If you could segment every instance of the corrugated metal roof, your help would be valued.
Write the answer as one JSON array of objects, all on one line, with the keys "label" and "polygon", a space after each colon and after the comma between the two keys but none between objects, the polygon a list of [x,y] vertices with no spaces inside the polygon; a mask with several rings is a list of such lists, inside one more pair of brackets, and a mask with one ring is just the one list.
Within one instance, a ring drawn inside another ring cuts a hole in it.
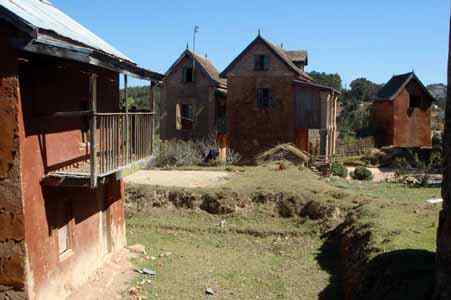
[{"label": "corrugated metal roof", "polygon": [[28,25],[32,27],[49,31],[54,32],[58,35],[80,43],[84,45],[101,51],[118,58],[132,62],[132,60],[86,28],[65,14],[48,1],[32,0],[0,0],[0,5],[7,9],[21,19]]}]

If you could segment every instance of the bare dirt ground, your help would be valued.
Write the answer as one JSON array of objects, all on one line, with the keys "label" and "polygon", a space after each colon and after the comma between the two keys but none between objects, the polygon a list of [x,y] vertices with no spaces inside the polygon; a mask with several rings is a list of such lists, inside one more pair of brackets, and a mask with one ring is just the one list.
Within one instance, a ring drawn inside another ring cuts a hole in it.
[{"label": "bare dirt ground", "polygon": [[118,299],[118,300],[123,299],[127,292],[132,280],[135,278],[136,274],[132,265],[129,259],[135,256],[126,249],[123,249],[110,258],[108,258],[103,267],[96,272],[89,280],[87,283],[72,293],[67,299],[70,300],[98,300],[109,299],[113,300]]},{"label": "bare dirt ground", "polygon": [[218,186],[224,183],[233,176],[230,172],[210,171],[179,171],[173,170],[169,171],[157,170],[148,170],[144,171],[140,171],[125,178],[126,183],[137,184],[142,184],[158,186],[190,188],[200,188]]},{"label": "bare dirt ground", "polygon": [[[395,177],[395,171],[391,169],[375,168],[368,168],[372,173],[374,177],[373,176],[373,181],[376,182],[384,182],[387,180]],[[355,167],[348,167],[348,173],[351,174],[355,169]],[[351,179],[351,177],[352,176],[348,175],[348,179]]]}]

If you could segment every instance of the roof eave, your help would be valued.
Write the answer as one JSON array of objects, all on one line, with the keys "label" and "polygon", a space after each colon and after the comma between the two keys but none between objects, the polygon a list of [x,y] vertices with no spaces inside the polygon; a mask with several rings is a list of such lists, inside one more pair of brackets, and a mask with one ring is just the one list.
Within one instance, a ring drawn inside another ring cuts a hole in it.
[{"label": "roof eave", "polygon": [[342,92],[339,91],[331,87],[311,82],[306,82],[298,80],[294,80],[293,83],[297,85],[301,85],[318,88],[319,89],[331,92],[338,95],[342,95]]},{"label": "roof eave", "polygon": [[141,79],[155,81],[160,81],[163,77],[163,75],[140,67],[132,62],[126,61],[95,49],[81,47],[77,45],[73,45],[65,42],[53,41],[37,38],[27,42],[16,40],[13,42],[13,46],[17,49],[33,53],[52,56],[88,64],[107,69],[117,72],[122,73]]}]

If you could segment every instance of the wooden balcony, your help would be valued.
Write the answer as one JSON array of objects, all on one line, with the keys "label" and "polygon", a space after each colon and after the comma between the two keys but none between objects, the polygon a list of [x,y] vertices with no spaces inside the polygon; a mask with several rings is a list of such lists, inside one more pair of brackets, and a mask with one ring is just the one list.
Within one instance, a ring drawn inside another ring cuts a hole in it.
[{"label": "wooden balcony", "polygon": [[144,163],[151,158],[153,151],[152,147],[153,125],[153,113],[95,113],[90,116],[91,122],[91,127],[89,133],[89,142],[86,144],[88,155],[76,161],[64,163],[58,169],[54,170],[47,175],[54,177],[74,179],[89,179],[91,187],[96,187],[98,179],[119,172],[136,164]]},{"label": "wooden balcony", "polygon": [[153,152],[153,112],[129,112],[121,113],[117,112],[109,113],[103,113],[97,112],[97,105],[96,76],[92,76],[90,88],[91,100],[91,110],[87,111],[63,112],[54,113],[50,118],[81,118],[89,122],[89,130],[86,134],[86,141],[83,145],[85,155],[76,159],[62,162],[48,171],[44,180],[44,184],[53,185],[66,185],[62,182],[71,182],[67,185],[89,185],[92,188],[96,188],[99,179],[111,175],[138,164],[146,163],[151,157]]}]

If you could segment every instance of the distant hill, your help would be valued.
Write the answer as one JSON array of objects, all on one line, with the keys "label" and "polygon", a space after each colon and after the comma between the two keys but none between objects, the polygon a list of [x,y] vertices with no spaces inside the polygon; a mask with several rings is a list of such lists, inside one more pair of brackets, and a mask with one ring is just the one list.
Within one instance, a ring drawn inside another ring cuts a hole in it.
[{"label": "distant hill", "polygon": [[428,89],[431,93],[437,100],[438,102],[438,106],[442,108],[443,109],[445,109],[447,94],[447,86],[444,84],[441,83],[437,84],[432,84],[427,86]]},{"label": "distant hill", "polygon": [[438,99],[445,98],[446,98],[447,94],[447,86],[444,84],[441,83],[437,84],[432,84],[427,86],[428,90],[432,93],[432,95]]}]

